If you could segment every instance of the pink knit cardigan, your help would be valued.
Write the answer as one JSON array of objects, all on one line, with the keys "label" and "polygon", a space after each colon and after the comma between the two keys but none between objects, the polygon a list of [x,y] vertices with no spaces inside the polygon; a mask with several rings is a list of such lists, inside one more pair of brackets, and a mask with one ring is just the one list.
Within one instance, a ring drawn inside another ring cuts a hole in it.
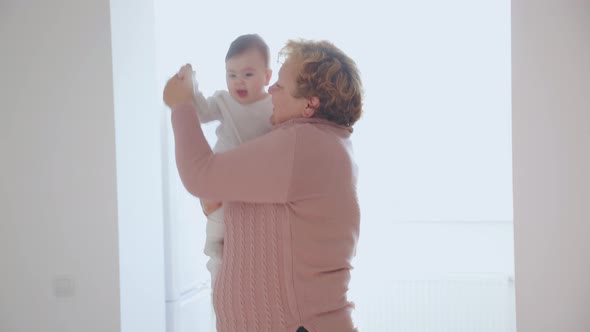
[{"label": "pink knit cardigan", "polygon": [[213,154],[202,132],[194,106],[190,103],[174,106],[172,118],[176,147],[177,168],[184,185],[189,192],[202,199],[226,202],[225,219],[226,227],[223,264],[214,288],[214,304],[217,315],[217,328],[219,332],[295,332],[300,325],[312,332],[345,332],[356,331],[350,315],[354,305],[347,300],[348,285],[359,232],[360,213],[356,193],[357,168],[353,160],[350,136],[352,130],[325,120],[300,118],[275,126],[271,132],[225,153]]}]

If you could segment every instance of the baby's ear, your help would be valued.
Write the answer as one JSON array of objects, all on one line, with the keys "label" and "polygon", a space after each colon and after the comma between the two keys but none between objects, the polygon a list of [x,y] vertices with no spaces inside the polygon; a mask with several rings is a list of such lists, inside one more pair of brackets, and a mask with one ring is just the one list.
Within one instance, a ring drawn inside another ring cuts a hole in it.
[{"label": "baby's ear", "polygon": [[266,79],[265,84],[266,86],[269,85],[271,77],[272,77],[272,69],[268,68],[266,71]]}]

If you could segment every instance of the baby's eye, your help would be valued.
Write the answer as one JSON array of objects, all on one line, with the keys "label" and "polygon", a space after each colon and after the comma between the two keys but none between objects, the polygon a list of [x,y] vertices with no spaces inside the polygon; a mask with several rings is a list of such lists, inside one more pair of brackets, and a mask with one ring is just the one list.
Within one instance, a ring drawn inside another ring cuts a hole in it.
[{"label": "baby's eye", "polygon": [[236,76],[236,74],[227,74],[227,77],[230,78],[235,78]]},{"label": "baby's eye", "polygon": [[254,73],[246,73],[245,75],[246,77],[250,77],[254,76]]}]

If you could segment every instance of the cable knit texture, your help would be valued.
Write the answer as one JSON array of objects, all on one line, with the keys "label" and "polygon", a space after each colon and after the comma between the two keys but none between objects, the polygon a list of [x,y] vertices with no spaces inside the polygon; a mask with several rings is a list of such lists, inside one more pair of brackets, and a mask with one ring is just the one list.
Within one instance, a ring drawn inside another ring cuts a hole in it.
[{"label": "cable knit texture", "polygon": [[360,216],[356,194],[356,166],[353,160],[350,138],[351,129],[320,119],[295,119],[275,127],[271,132],[224,153],[213,154],[200,128],[197,115],[191,103],[174,106],[172,120],[175,137],[177,166],[183,183],[189,192],[204,199],[226,201],[224,263],[214,287],[214,304],[217,315],[217,332],[294,332],[301,325],[311,332],[356,332],[351,317],[352,305],[346,297],[358,236]]},{"label": "cable knit texture", "polygon": [[286,286],[281,284],[283,258],[284,252],[279,241],[283,227],[277,220],[285,220],[287,212],[284,206],[273,204],[246,204],[230,203],[226,211],[226,220],[230,221],[226,226],[226,251],[225,258],[227,262],[217,280],[214,301],[216,309],[220,312],[217,323],[218,331],[283,331],[288,327],[282,290]]}]

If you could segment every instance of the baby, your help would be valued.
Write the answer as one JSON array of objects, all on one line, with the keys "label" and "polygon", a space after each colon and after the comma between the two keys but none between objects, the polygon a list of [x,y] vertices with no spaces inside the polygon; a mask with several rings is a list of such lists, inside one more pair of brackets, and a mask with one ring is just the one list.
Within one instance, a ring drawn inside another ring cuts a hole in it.
[{"label": "baby", "polygon": [[[263,39],[256,34],[241,35],[231,43],[225,59],[227,91],[217,91],[210,98],[205,98],[198,88],[198,83],[193,71],[194,97],[199,118],[202,123],[218,120],[220,124],[216,130],[217,141],[213,149],[214,153],[221,153],[229,150],[247,141],[270,131],[272,126],[269,120],[273,109],[270,96],[265,88],[270,82],[272,71],[269,65],[270,61],[269,48]],[[206,239],[204,252],[209,258],[207,267],[211,274],[211,285],[213,286],[222,263],[224,239],[224,215],[222,203],[202,201],[203,211],[207,214]]]}]

